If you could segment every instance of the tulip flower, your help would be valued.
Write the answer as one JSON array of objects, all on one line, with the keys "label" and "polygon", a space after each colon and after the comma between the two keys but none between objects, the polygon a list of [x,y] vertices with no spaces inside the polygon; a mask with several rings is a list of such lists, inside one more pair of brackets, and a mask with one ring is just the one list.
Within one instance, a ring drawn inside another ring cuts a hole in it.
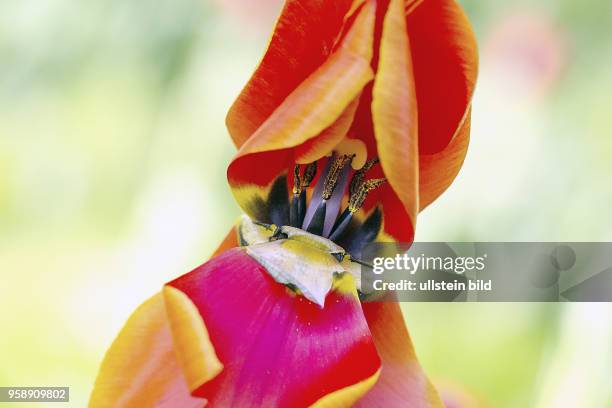
[{"label": "tulip flower", "polygon": [[254,74],[229,111],[226,124],[239,151],[228,167],[228,180],[237,201],[246,213],[207,263],[170,282],[134,312],[104,358],[89,404],[93,407],[199,407],[203,406],[240,407],[362,406],[367,407],[440,407],[443,403],[419,365],[398,304],[391,302],[361,302],[359,271],[362,248],[374,241],[413,241],[417,213],[433,201],[449,186],[461,167],[469,139],[471,100],[477,72],[477,47],[467,18],[454,0],[287,0],[264,56]]}]

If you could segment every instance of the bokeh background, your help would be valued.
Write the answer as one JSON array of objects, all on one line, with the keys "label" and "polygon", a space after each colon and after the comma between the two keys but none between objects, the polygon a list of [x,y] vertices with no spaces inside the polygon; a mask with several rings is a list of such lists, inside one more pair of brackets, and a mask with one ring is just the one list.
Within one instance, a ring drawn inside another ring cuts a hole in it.
[{"label": "bokeh background", "polygon": [[[224,114],[257,63],[282,2],[278,0],[3,0],[0,4],[0,385],[54,385],[71,387],[71,406],[84,407],[102,355],[132,310],[167,281],[204,262],[239,213],[226,184],[225,168],[235,151],[224,127]],[[481,73],[474,104],[472,140],[466,163],[453,187],[419,217],[417,240],[443,241],[612,241],[612,113],[612,3],[607,0],[464,1],[478,37],[481,51]],[[480,403],[493,407],[612,407],[612,306],[602,304],[404,304],[414,342],[423,365],[448,398],[472,407]]]}]

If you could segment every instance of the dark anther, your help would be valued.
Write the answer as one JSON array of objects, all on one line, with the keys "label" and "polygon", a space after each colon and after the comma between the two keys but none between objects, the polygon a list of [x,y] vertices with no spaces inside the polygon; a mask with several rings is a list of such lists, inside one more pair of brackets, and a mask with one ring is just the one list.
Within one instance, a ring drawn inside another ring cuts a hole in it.
[{"label": "dark anther", "polygon": [[351,180],[349,190],[350,197],[357,193],[357,191],[361,185],[367,171],[368,171],[375,165],[379,162],[379,158],[374,158],[367,161],[366,162],[363,167],[356,172]]},{"label": "dark anther", "polygon": [[300,193],[301,191],[300,167],[300,166],[301,165],[297,164],[296,164],[294,168],[294,179],[293,194],[295,195]]},{"label": "dark anther", "polygon": [[302,185],[301,184],[302,190],[303,190],[308,187],[309,187],[313,180],[316,174],[317,168],[317,164],[316,162],[312,162],[306,166],[303,176]]},{"label": "dark anther", "polygon": [[349,199],[349,203],[348,207],[349,211],[354,212],[358,211],[362,206],[369,193],[373,190],[377,188],[386,182],[386,178],[382,178],[378,179],[374,179],[365,181],[361,183],[355,194],[351,195]]}]

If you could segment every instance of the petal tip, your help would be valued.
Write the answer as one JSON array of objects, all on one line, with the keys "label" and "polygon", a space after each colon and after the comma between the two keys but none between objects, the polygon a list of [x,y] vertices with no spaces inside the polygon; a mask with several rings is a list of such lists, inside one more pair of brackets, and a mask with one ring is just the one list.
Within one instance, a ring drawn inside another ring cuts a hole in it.
[{"label": "petal tip", "polygon": [[167,284],[163,289],[163,296],[175,346],[177,358],[183,370],[189,389],[193,393],[205,383],[218,375],[223,369],[223,365],[218,358],[203,320],[194,304],[185,293]]}]

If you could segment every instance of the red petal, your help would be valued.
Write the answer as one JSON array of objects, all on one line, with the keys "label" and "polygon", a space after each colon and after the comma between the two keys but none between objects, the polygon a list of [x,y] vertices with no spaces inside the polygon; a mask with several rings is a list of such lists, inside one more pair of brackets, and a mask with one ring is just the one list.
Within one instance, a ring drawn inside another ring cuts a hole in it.
[{"label": "red petal", "polygon": [[[198,312],[224,369],[213,379],[194,390],[194,395],[205,396],[212,405],[248,407],[271,406],[294,407],[309,406],[317,402],[351,403],[366,392],[376,379],[380,363],[358,300],[353,294],[348,295],[337,291],[329,293],[324,310],[274,281],[257,262],[247,255],[243,248],[235,248],[217,257],[190,273],[168,284],[171,290],[183,292]],[[170,301],[167,305],[169,315],[180,314]],[[184,339],[193,338],[183,330],[173,335]]]},{"label": "red petal", "polygon": [[248,83],[230,109],[227,118],[227,125],[236,146],[240,147],[271,114],[292,91],[322,64],[329,55],[336,39],[340,33],[345,17],[353,2],[352,0],[336,0],[332,2],[321,0],[287,0],[279,18],[265,55]]},{"label": "red petal", "polygon": [[372,408],[380,407],[385,408],[444,408],[437,392],[424,373],[418,362],[398,303],[383,302],[363,303],[363,309],[375,342],[377,349],[382,360],[382,367],[381,375],[375,386],[358,402],[357,407]]},{"label": "red petal", "polygon": [[421,153],[432,154],[440,151],[446,147],[457,132],[465,118],[470,104],[476,81],[478,60],[477,44],[469,22],[461,7],[453,0],[426,0],[413,7],[409,5],[409,13],[406,20],[411,47],[418,105],[419,123],[419,149]]},{"label": "red petal", "polygon": [[[391,239],[409,242],[413,240],[417,213],[434,200],[449,186],[461,167],[469,138],[469,108],[477,73],[477,53],[475,40],[468,21],[460,7],[452,0],[407,1],[405,25],[398,22],[396,17],[401,14],[399,2],[391,1],[382,21],[378,66],[373,89],[365,88],[351,132],[366,143],[370,154],[377,154],[389,184],[370,195],[363,209],[370,210],[376,202],[381,202],[384,215],[384,234],[379,239]],[[371,177],[379,177],[383,175],[372,171]],[[376,146],[372,145],[375,133]]]},{"label": "red petal", "polygon": [[420,183],[420,209],[424,208],[432,202],[448,188],[457,175],[464,161],[468,146],[470,133],[470,111],[468,110],[467,116],[458,133],[446,148],[438,153],[431,155],[421,155],[419,159],[420,175],[419,181]]}]

